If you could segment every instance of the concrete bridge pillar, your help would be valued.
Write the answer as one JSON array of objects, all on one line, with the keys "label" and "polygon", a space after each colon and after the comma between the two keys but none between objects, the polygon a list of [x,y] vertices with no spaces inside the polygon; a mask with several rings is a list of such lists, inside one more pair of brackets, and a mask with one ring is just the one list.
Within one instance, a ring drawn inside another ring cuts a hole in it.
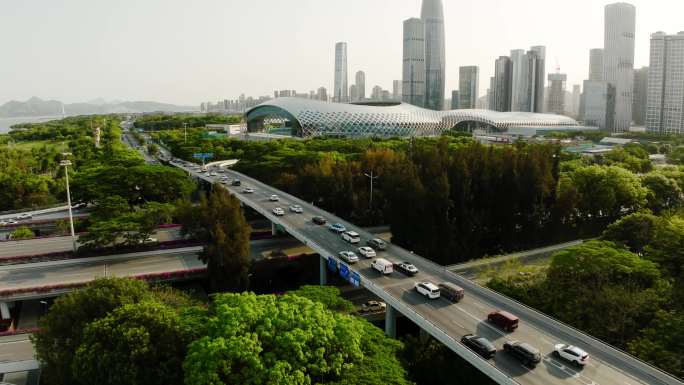
[{"label": "concrete bridge pillar", "polygon": [[386,307],[385,320],[385,333],[388,337],[392,338],[396,338],[396,309],[391,306],[388,303]]},{"label": "concrete bridge pillar", "polygon": [[40,381],[40,378],[41,370],[39,369],[35,370],[32,370],[28,372],[26,380],[26,384],[29,385],[39,385]]},{"label": "concrete bridge pillar", "polygon": [[319,259],[319,269],[320,281],[320,285],[323,286],[327,285],[327,277],[328,273],[327,266],[327,261],[322,255]]},{"label": "concrete bridge pillar", "polygon": [[278,235],[278,231],[277,226],[274,222],[271,222],[271,226],[272,236],[274,236]]}]

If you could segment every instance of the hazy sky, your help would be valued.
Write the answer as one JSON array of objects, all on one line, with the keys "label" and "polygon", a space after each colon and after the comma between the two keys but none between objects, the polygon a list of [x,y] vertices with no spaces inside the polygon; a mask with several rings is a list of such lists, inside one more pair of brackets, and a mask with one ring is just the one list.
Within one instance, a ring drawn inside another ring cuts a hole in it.
[{"label": "hazy sky", "polygon": [[[236,97],[241,93],[254,96],[272,94],[274,89],[294,89],[303,93],[324,86],[332,90],[335,41],[348,41],[350,85],[357,69],[366,71],[367,93],[375,84],[391,90],[393,79],[401,79],[402,21],[410,17],[419,17],[421,0],[0,0],[0,104],[12,99],[22,100],[35,96],[73,102],[102,97],[107,99],[146,100],[195,105],[202,101]],[[511,49],[547,45],[547,72],[555,71],[556,61],[568,76],[568,88],[587,77],[589,49],[603,46],[603,6],[610,1],[584,0],[443,0],[445,11],[447,67],[447,95],[458,86],[458,66],[479,65],[481,93],[487,89],[496,56],[508,54]],[[659,29],[672,34],[684,29],[684,0],[634,0],[637,11],[636,67],[648,65],[649,35]]]}]

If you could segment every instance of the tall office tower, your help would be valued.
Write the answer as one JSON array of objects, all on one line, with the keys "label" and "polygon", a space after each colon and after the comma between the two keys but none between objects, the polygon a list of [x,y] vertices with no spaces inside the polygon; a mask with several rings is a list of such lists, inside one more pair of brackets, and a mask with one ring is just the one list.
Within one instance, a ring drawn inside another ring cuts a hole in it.
[{"label": "tall office tower", "polygon": [[358,88],[356,84],[352,84],[350,87],[349,94],[350,102],[357,102],[359,101]]},{"label": "tall office tower", "polygon": [[684,32],[680,32],[676,35],[667,35],[661,31],[651,35],[650,60],[647,102],[646,127],[649,132],[668,134],[684,134]]},{"label": "tall office tower", "polygon": [[460,109],[472,109],[476,108],[477,100],[479,96],[478,94],[479,86],[479,68],[476,66],[464,66],[459,68],[459,94],[460,98],[459,105]]},{"label": "tall office tower", "polygon": [[588,80],[595,81],[604,81],[604,49],[590,49],[589,75]]},{"label": "tall office tower", "polygon": [[636,11],[633,5],[626,3],[615,3],[605,6],[604,64],[604,79],[615,87],[616,94],[615,107],[615,121],[613,125],[614,132],[624,132],[630,128],[632,118],[633,76],[633,68],[635,45],[635,25]]},{"label": "tall office tower", "polygon": [[401,101],[402,97],[402,90],[401,81],[399,80],[394,80],[393,83],[393,91],[392,96],[393,100],[400,101]]},{"label": "tall office tower", "polygon": [[381,101],[383,98],[383,90],[379,85],[378,87],[377,85],[372,88],[371,99],[375,101]]},{"label": "tall office tower", "polygon": [[488,103],[487,108],[490,110],[495,110],[495,97],[494,97],[496,89],[496,77],[492,76],[489,83],[490,85],[487,91],[487,95]]},{"label": "tall office tower", "polygon": [[445,40],[443,6],[441,0],[423,0],[421,12],[421,18],[424,24],[425,56],[425,107],[434,110],[443,110],[445,87]]},{"label": "tall office tower", "polygon": [[511,110],[512,63],[511,58],[504,56],[500,56],[495,62],[494,84],[490,92],[491,96],[490,105],[492,110],[504,112]]},{"label": "tall office tower", "polygon": [[404,102],[420,107],[425,107],[425,28],[422,19],[412,18],[403,22],[403,61],[402,98]]},{"label": "tall office tower", "polygon": [[362,71],[357,71],[355,77],[355,84],[357,88],[358,96],[358,100],[362,101],[362,100],[366,98],[365,77],[365,73]]},{"label": "tall office tower", "polygon": [[585,126],[596,127],[602,130],[610,131],[614,130],[616,92],[616,88],[610,83],[603,81],[598,81],[584,80],[583,105],[583,118]]},{"label": "tall office tower", "polygon": [[450,105],[451,110],[455,110],[459,109],[459,91],[457,90],[452,90],[451,99],[451,107]]},{"label": "tall office tower", "polygon": [[560,115],[565,114],[565,98],[567,75],[558,73],[548,74],[549,86],[549,92],[547,98],[547,106],[546,111],[552,113]]},{"label": "tall office tower", "polygon": [[344,103],[348,102],[348,88],[347,55],[347,44],[344,42],[337,42],[335,48],[335,68],[334,91],[334,102],[340,103]]},{"label": "tall office tower", "polygon": [[511,51],[510,59],[511,61],[511,102],[510,111],[525,111],[525,106],[529,104],[526,100],[527,94],[526,89],[528,69],[527,70],[528,62],[524,50],[517,49]]},{"label": "tall office tower", "polygon": [[634,70],[634,87],[633,94],[632,117],[634,124],[638,126],[644,126],[645,124],[647,105],[648,80],[649,68],[647,67],[642,67],[642,68]]},{"label": "tall office tower", "polygon": [[327,102],[328,100],[327,89],[324,87],[319,87],[317,91],[317,99],[323,101]]},{"label": "tall office tower", "polygon": [[545,61],[546,57],[546,50],[545,46],[533,46],[530,51],[536,54],[536,55],[533,73],[534,78],[533,97],[534,100],[532,112],[542,113],[544,109],[546,72],[546,65]]},{"label": "tall office tower", "polygon": [[572,98],[572,109],[569,111],[572,117],[577,118],[579,117],[580,104],[581,96],[581,86],[577,84],[573,85]]}]

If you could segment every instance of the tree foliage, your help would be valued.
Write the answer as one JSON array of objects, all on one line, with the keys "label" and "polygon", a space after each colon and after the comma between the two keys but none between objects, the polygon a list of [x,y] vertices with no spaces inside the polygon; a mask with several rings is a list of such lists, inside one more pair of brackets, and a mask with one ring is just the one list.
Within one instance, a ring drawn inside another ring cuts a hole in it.
[{"label": "tree foliage", "polygon": [[660,311],[648,327],[644,329],[636,339],[629,343],[629,351],[636,356],[649,362],[656,363],[662,369],[680,378],[684,378],[684,314],[676,311]]},{"label": "tree foliage", "polygon": [[355,307],[351,302],[340,297],[340,291],[337,287],[329,286],[306,285],[289,292],[290,294],[313,300],[311,301],[322,303],[328,310],[344,313],[350,313],[354,311]]}]

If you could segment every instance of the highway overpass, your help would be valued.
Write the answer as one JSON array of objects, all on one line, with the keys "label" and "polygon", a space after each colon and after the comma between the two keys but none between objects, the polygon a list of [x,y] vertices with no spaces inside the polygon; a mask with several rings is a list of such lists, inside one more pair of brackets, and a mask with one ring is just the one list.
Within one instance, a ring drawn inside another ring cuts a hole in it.
[{"label": "highway overpass", "polygon": [[[592,337],[521,304],[478,285],[398,246],[390,244],[380,256],[395,262],[410,261],[422,271],[416,277],[408,278],[398,273],[387,276],[380,276],[370,268],[370,260],[364,260],[350,268],[360,276],[360,284],[387,302],[386,331],[392,336],[394,329],[396,312],[400,312],[437,339],[500,384],[519,384],[542,385],[552,384],[623,385],[647,384],[651,385],[682,384],[680,380]],[[242,187],[224,186],[245,205],[254,209],[321,255],[321,280],[325,283],[327,259],[335,259],[339,252],[355,249],[323,226],[316,225],[310,220],[314,216],[323,216],[329,223],[338,222],[359,233],[364,241],[374,236],[352,224],[286,193],[234,171],[226,171],[225,175],[243,180]],[[461,335],[475,332],[492,340],[500,350],[505,340],[521,340],[539,348],[543,354],[543,362],[535,369],[527,368],[505,353],[497,354],[493,360],[484,360],[460,344]],[[466,289],[465,299],[456,305],[443,300],[429,301],[414,292],[413,287],[416,281],[451,282]],[[578,369],[554,357],[550,353],[557,342],[575,344],[591,354],[590,363],[583,369]],[[492,309],[506,310],[520,317],[521,325],[514,333],[506,333],[484,321]],[[181,168],[195,177],[214,184],[218,179],[196,172],[184,163],[172,162],[174,166]],[[289,204],[297,204],[303,207],[304,214],[295,214],[288,211]],[[278,217],[271,212],[276,206],[286,210],[286,215]],[[274,193],[280,197],[280,202],[270,202],[268,198]],[[253,194],[241,193],[246,186],[256,190]]]}]

